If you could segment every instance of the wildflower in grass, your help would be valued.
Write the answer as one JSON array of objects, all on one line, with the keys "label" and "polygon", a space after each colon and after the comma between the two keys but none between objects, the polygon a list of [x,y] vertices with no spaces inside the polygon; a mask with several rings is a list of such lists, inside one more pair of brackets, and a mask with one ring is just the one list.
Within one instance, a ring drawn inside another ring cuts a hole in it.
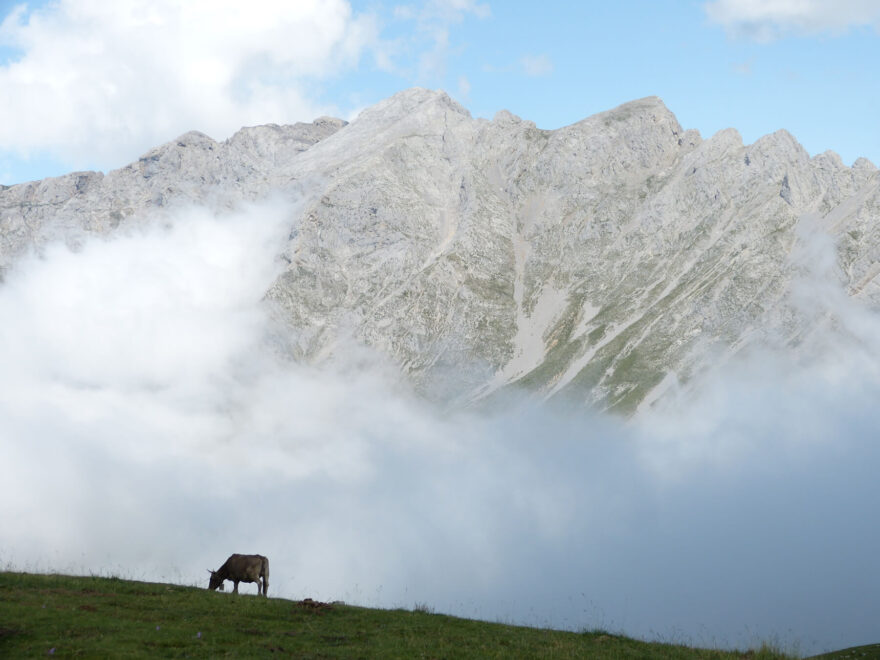
[{"label": "wildflower in grass", "polygon": [[49,655],[53,655],[55,652],[55,647],[53,647],[49,649],[48,653]]},{"label": "wildflower in grass", "polygon": [[158,631],[160,630],[160,626],[158,624],[156,627],[157,632]]},{"label": "wildflower in grass", "polygon": [[199,631],[198,633],[197,631],[196,638],[200,639],[201,637],[201,632]]}]

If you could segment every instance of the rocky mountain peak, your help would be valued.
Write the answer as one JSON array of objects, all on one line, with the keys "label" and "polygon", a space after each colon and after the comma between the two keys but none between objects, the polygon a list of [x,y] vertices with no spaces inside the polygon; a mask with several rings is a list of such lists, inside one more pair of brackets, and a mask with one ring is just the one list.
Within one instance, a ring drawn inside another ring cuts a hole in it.
[{"label": "rocky mountain peak", "polygon": [[866,158],[860,156],[854,163],[852,167],[853,170],[856,170],[869,173],[877,173],[878,169],[876,165]]},{"label": "rocky mountain peak", "polygon": [[452,113],[470,119],[470,112],[455,101],[445,92],[441,90],[430,90],[416,87],[402,91],[375,105],[362,111],[358,118],[358,122],[370,124],[377,123],[386,124],[398,122],[411,117],[416,116],[426,121]]}]

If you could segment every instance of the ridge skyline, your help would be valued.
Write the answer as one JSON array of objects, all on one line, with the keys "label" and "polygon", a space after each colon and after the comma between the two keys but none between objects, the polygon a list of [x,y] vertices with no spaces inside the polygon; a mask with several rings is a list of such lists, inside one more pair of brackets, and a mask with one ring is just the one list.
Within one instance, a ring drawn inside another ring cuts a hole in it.
[{"label": "ridge skyline", "polygon": [[[507,109],[501,109],[491,118],[473,116],[466,106],[457,101],[443,89],[432,89],[418,86],[414,86],[402,90],[364,110],[369,110],[378,106],[399,95],[417,91],[443,95],[459,107],[470,117],[478,121],[495,121],[500,117],[509,116],[519,121],[524,121],[533,125],[536,129],[551,133],[562,130],[568,129],[594,117],[646,102],[657,103],[674,116],[675,112],[668,107],[662,97],[655,95],[649,95],[627,101],[616,106],[584,117],[569,124],[552,129],[539,128],[530,118],[517,115]],[[243,126],[229,137],[219,140],[195,127],[152,147],[139,156],[138,160],[157,149],[170,144],[190,135],[205,137],[216,143],[225,143],[233,140],[236,135],[243,130],[265,127],[288,127],[300,125],[306,125],[329,120],[348,124],[357,119],[346,120],[329,115],[315,117],[311,122],[297,122],[289,124],[271,122]],[[744,146],[751,146],[770,136],[778,134],[785,135],[791,138],[803,149],[803,147],[795,134],[783,127],[762,135],[750,144],[746,144],[736,126],[731,126],[717,130],[708,138],[703,138],[698,129],[687,129],[693,131],[702,139],[709,139],[719,133],[732,132]],[[106,170],[95,169],[73,170],[60,174],[7,185],[0,183],[0,188],[9,188],[14,186],[31,184],[47,179],[61,178],[72,174],[89,173],[99,173],[105,176],[111,172],[122,169],[137,161],[133,161],[119,167]],[[872,167],[878,167],[868,156],[858,155],[851,164],[847,166],[835,149],[832,147],[809,156],[813,158],[824,155],[838,159],[846,167],[854,167],[861,161]]]}]

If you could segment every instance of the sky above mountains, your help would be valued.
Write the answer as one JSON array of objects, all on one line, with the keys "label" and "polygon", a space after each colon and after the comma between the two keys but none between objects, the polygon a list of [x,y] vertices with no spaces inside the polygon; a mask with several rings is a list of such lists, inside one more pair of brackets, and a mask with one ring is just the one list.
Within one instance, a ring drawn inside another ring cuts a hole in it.
[{"label": "sky above mountains", "polygon": [[243,125],[308,121],[325,114],[351,119],[362,109],[410,85],[444,89],[477,116],[490,118],[504,108],[551,130],[639,97],[659,95],[686,128],[698,128],[705,137],[725,127],[737,127],[747,143],[782,127],[792,132],[812,155],[832,148],[849,164],[862,155],[880,164],[880,135],[875,118],[880,99],[875,66],[880,59],[880,0],[764,0],[590,2],[443,0],[385,2],[378,0],[226,1],[117,0],[44,0],[26,3],[2,2],[0,32],[0,181],[6,185],[80,169],[110,170],[130,162],[150,148],[193,129],[223,140]]}]

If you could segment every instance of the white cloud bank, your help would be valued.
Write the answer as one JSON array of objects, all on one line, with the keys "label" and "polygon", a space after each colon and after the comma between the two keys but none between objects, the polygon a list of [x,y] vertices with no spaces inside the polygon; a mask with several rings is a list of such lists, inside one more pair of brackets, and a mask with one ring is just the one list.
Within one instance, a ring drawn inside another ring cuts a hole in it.
[{"label": "white cloud bank", "polygon": [[822,0],[713,0],[704,4],[704,9],[711,20],[722,25],[730,34],[766,42],[790,34],[815,34],[827,32],[839,35],[854,27],[872,26],[880,31],[880,3],[876,0],[837,0],[833,2]]},{"label": "white cloud bank", "polygon": [[376,26],[371,16],[355,14],[346,0],[254,0],[244,3],[233,0],[113,0],[60,0],[30,12],[21,4],[0,24],[0,42],[16,49],[21,56],[0,68],[0,87],[5,93],[0,109],[0,142],[5,150],[24,157],[47,153],[77,168],[105,162],[124,163],[150,148],[194,128],[221,140],[243,125],[309,120],[332,110],[315,103],[310,84],[354,66],[377,41]]},{"label": "white cloud bank", "polygon": [[323,371],[287,363],[272,353],[273,324],[261,296],[277,273],[276,248],[289,231],[292,214],[278,203],[218,217],[196,208],[161,226],[84,244],[76,253],[59,245],[12,268],[0,288],[0,466],[0,567],[102,573],[206,585],[205,568],[216,568],[230,552],[261,552],[273,562],[270,595],[411,607],[417,602],[460,615],[577,629],[600,626],[652,638],[737,647],[774,639],[807,652],[876,641],[879,529],[876,523],[880,373],[875,347],[858,339],[880,336],[875,317],[859,317],[850,343],[803,366],[765,357],[706,381],[688,405],[650,414],[630,424],[582,413],[564,414],[546,407],[487,415],[441,413],[412,398],[370,354],[352,350],[349,359]]}]

